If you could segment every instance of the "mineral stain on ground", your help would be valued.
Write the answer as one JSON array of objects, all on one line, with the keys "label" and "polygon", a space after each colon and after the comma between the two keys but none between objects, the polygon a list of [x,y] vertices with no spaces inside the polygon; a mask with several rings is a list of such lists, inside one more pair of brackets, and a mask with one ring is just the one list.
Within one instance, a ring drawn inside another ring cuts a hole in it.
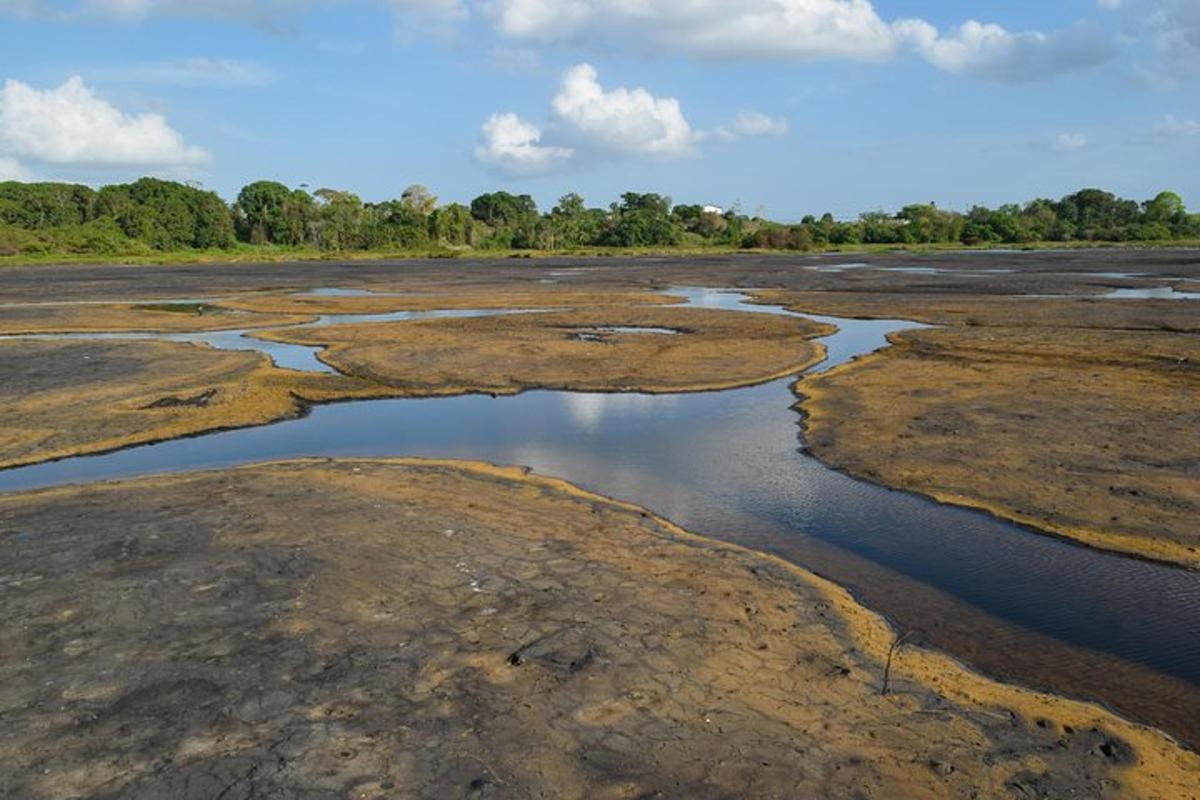
[{"label": "mineral stain on ground", "polygon": [[1107,796],[1184,797],[1194,790],[1200,759],[1158,734],[1091,706],[994,684],[935,654],[909,649],[894,654],[886,695],[882,681],[892,632],[835,586],[777,560],[693,536],[635,507],[515,470],[460,463],[408,461],[304,461],[0,497],[0,525],[24,535],[5,542],[0,700],[6,731],[0,742],[0,793],[21,798],[478,797],[826,797]]}]

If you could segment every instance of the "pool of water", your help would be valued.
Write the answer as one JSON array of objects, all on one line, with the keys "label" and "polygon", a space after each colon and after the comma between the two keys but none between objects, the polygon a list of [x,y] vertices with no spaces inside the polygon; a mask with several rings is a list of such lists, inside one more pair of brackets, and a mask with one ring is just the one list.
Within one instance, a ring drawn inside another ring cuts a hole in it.
[{"label": "pool of water", "polygon": [[582,341],[601,342],[611,341],[611,336],[624,334],[635,335],[664,335],[673,336],[682,334],[680,330],[662,327],[640,326],[603,326],[583,329],[573,333],[571,337]]},{"label": "pool of water", "polygon": [[1200,293],[1180,291],[1168,286],[1163,287],[1137,288],[1121,288],[1110,291],[1100,296],[1106,299],[1143,299],[1166,300],[1200,300]]},{"label": "pool of water", "polygon": [[912,267],[899,266],[895,267],[881,267],[881,271],[902,273],[906,274],[925,275],[951,274],[955,271],[929,267]]},{"label": "pool of water", "polygon": [[[613,394],[535,391],[501,399],[475,395],[448,398],[379,400],[318,406],[300,419],[0,472],[0,491],[310,456],[424,456],[522,464],[604,494],[639,503],[693,531],[768,551],[802,564],[848,586],[871,605],[905,625],[922,627],[932,644],[1001,675],[1105,701],[1193,741],[1200,728],[1200,574],[1098,551],[1045,536],[987,515],[881,487],[834,471],[803,452],[790,379],[738,390],[678,395]],[[864,321],[816,317],[840,326],[826,341],[830,358],[816,372],[884,346],[888,332],[920,326],[901,320]],[[743,294],[684,287],[669,291],[686,297],[690,306],[789,314],[779,307],[745,305]],[[1143,675],[1161,676],[1173,686],[1171,702],[1152,701]]]},{"label": "pool of water", "polygon": [[[66,339],[89,340],[153,340],[201,344],[221,350],[252,351],[266,354],[276,366],[300,371],[333,374],[336,370],[322,362],[318,356],[323,348],[313,346],[276,342],[258,338],[257,334],[273,331],[332,325],[382,323],[433,318],[493,316],[528,313],[553,309],[443,309],[423,311],[404,311],[370,314],[333,314],[320,316],[315,322],[264,328],[168,333],[154,332],[79,333],[20,334],[0,335],[0,339],[32,339],[45,340]],[[367,296],[378,296],[368,291]]]},{"label": "pool of water", "polygon": [[406,293],[399,293],[383,292],[369,289],[351,288],[324,287],[314,289],[301,293],[300,296],[319,297],[348,297],[352,298],[375,297],[397,297],[406,296]]},{"label": "pool of water", "polygon": [[988,278],[996,275],[1012,273],[1016,270],[1006,269],[955,269],[912,266],[895,266],[893,267],[878,267],[880,271],[926,276],[944,275],[958,277]]},{"label": "pool of water", "polygon": [[806,270],[829,273],[839,273],[847,270],[867,268],[872,265],[864,262],[846,262],[840,263],[814,265],[805,267]]}]

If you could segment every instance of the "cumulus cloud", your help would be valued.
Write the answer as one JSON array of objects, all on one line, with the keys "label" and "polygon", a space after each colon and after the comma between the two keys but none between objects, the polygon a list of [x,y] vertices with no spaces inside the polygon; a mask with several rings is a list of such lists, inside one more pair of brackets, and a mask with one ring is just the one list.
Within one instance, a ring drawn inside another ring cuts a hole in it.
[{"label": "cumulus cloud", "polygon": [[1098,64],[1114,56],[1115,48],[1099,28],[1083,25],[1056,32],[1011,32],[999,25],[970,21],[943,34],[925,20],[905,19],[889,22],[880,17],[870,0],[660,0],[652,4],[634,0],[488,0],[483,8],[499,32],[508,37],[546,43],[559,41],[627,43],[657,50],[664,49],[700,57],[724,59],[781,60],[843,59],[881,62],[911,49],[934,66],[953,73],[1000,81],[1032,80]]},{"label": "cumulus cloud", "polygon": [[475,147],[475,156],[481,162],[503,173],[516,177],[525,177],[545,174],[561,168],[573,156],[573,150],[566,147],[541,145],[542,133],[538,127],[523,120],[515,113],[492,114],[482,127],[480,143]]},{"label": "cumulus cloud", "polygon": [[514,176],[543,174],[559,169],[580,158],[634,157],[666,160],[698,157],[701,144],[711,141],[727,142],[748,137],[782,135],[788,129],[785,121],[753,111],[743,111],[727,124],[710,131],[696,130],[688,121],[677,98],[657,96],[645,88],[604,88],[593,66],[583,63],[567,70],[551,103],[552,117],[548,127],[549,143],[543,143],[542,129],[512,113],[492,115],[484,124],[475,154],[478,161]]},{"label": "cumulus cloud", "polygon": [[652,4],[636,0],[489,0],[483,8],[501,35],[544,42],[603,37],[610,41],[624,41],[717,58],[792,59],[849,58],[863,60],[882,60],[892,55],[896,45],[889,25],[880,18],[869,0],[658,0]]},{"label": "cumulus cloud", "polygon": [[690,157],[696,153],[696,137],[676,98],[656,97],[644,88],[606,90],[599,84],[597,72],[591,65],[582,64],[571,68],[565,73],[560,90],[552,102],[554,112],[573,134],[598,149],[621,154],[670,158]]},{"label": "cumulus cloud", "polygon": [[970,20],[949,33],[941,34],[929,23],[918,20],[903,20],[895,24],[897,35],[933,66],[951,73],[1004,82],[1021,82],[1041,79],[1062,73],[1094,66],[1113,58],[1116,48],[1103,32],[1094,26],[1081,25],[1053,34],[1034,32],[1012,33],[1000,26]]},{"label": "cumulus cloud", "polygon": [[170,127],[160,114],[126,114],[92,92],[76,75],[57,88],[40,90],[18,81],[8,79],[0,91],[0,155],[13,159],[54,164],[76,164],[166,166],[196,165],[208,161],[208,154],[200,148],[185,145],[182,136]]},{"label": "cumulus cloud", "polygon": [[[869,0],[577,0],[355,0],[362,4],[393,9],[402,21],[415,19],[434,24],[435,31],[482,17],[501,37],[529,44],[564,43],[673,52],[705,59],[886,61],[913,50],[935,67],[959,74],[1000,81],[1032,80],[1091,66],[1112,57],[1115,48],[1098,27],[1078,26],[1055,32],[1012,32],[998,25],[970,20],[943,33],[921,19],[886,20]],[[340,0],[75,0],[75,13],[134,19],[156,14],[244,18],[275,27],[285,27],[290,18],[316,5],[329,6]],[[1200,47],[1200,4],[1193,0],[1098,0],[1105,8],[1121,10],[1136,6],[1154,10],[1130,15],[1163,32],[1164,47]],[[53,5],[47,0],[0,0],[16,10]]]}]

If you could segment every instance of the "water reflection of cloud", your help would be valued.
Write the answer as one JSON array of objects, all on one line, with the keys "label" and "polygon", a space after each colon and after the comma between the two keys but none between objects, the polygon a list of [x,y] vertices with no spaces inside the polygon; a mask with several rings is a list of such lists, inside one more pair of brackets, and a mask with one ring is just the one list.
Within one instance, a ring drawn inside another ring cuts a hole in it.
[{"label": "water reflection of cloud", "polygon": [[686,301],[683,307],[707,308],[711,309],[734,310],[738,309],[745,298],[743,293],[727,290],[688,286],[673,286],[664,293],[670,295],[683,297]]},{"label": "water reflection of cloud", "polygon": [[676,405],[678,398],[670,395],[585,393],[563,393],[562,398],[568,415],[577,428],[588,434],[594,434],[600,429],[606,418],[616,417],[641,416]]},{"label": "water reflection of cloud", "polygon": [[584,450],[532,444],[527,444],[515,448],[506,455],[505,462],[532,467],[537,474],[555,477],[570,476],[571,482],[621,500],[652,508],[656,514],[684,526],[695,525],[697,530],[725,530],[720,524],[704,525],[711,520],[724,520],[733,510],[716,493],[703,491],[701,487],[688,481],[681,481],[675,472],[665,473],[653,466],[635,461],[624,463],[609,456],[593,454]]}]

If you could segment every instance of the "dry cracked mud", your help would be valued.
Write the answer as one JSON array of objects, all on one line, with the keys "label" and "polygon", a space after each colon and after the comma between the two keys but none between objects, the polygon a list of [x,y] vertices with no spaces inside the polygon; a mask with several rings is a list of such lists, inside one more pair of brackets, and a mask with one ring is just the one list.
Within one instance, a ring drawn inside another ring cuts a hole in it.
[{"label": "dry cracked mud", "polygon": [[926,494],[947,502],[977,507],[1012,520],[1094,546],[1200,568],[1200,472],[1200,338],[1200,311],[1192,301],[1085,301],[989,299],[765,293],[762,297],[802,311],[912,317],[947,327],[894,334],[891,347],[830,372],[804,379],[797,387],[807,419],[807,444],[813,453],[830,465],[886,485]]},{"label": "dry cracked mud", "polygon": [[888,695],[880,692],[891,631],[834,586],[778,560],[690,535],[637,508],[515,470],[464,463],[405,461],[300,461],[0,497],[4,658],[0,663],[0,795],[16,798],[351,798],[1104,797],[1189,798],[1200,785],[1200,758],[1157,733],[1092,706],[995,684],[936,654],[907,648],[897,652]]},{"label": "dry cracked mud", "polygon": [[588,391],[686,392],[743,386],[797,373],[822,359],[824,347],[810,340],[833,332],[833,327],[803,320],[750,313],[683,308],[629,306],[500,316],[431,319],[391,323],[294,328],[261,334],[269,340],[325,347],[319,358],[343,373],[412,394],[445,395],[469,391],[508,394],[531,388],[555,388]]},{"label": "dry cracked mud", "polygon": [[306,394],[316,400],[326,392],[347,396],[370,389],[351,379],[276,369],[262,354],[162,341],[0,340],[0,467],[8,467],[229,428],[262,424],[299,414],[303,407],[299,397]]}]

